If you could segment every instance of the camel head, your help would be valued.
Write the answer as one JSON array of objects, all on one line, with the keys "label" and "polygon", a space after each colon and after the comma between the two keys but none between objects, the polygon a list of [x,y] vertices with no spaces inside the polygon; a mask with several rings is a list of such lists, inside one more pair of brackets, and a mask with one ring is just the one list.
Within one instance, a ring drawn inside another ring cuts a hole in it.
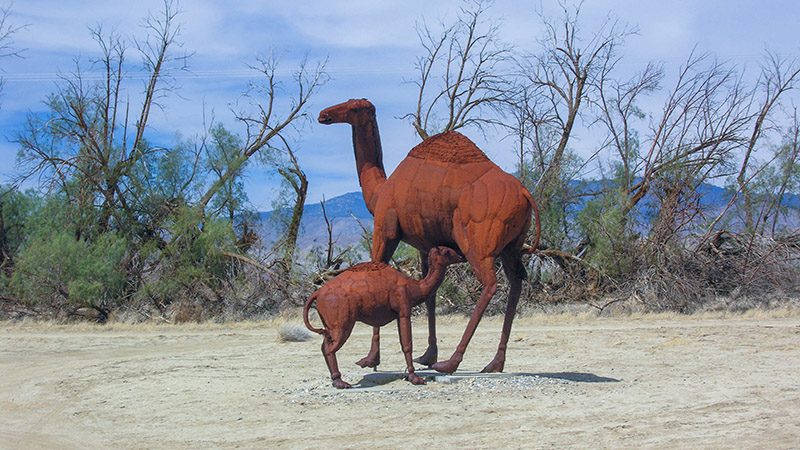
[{"label": "camel head", "polygon": [[372,103],[366,99],[352,99],[347,101],[327,108],[320,112],[318,120],[322,124],[345,123],[353,125],[363,124],[375,118],[375,109]]},{"label": "camel head", "polygon": [[439,246],[441,247],[435,247],[430,250],[428,255],[429,261],[429,265],[432,267],[438,265],[447,266],[455,263],[464,262],[464,258],[456,251],[447,247]]}]

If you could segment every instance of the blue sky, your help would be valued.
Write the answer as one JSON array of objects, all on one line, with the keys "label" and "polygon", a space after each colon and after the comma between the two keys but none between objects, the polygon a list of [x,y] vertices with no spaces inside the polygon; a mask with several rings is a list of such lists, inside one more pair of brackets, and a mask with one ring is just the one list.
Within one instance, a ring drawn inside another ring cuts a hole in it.
[{"label": "blue sky", "polygon": [[[312,101],[311,116],[326,106],[351,98],[367,97],[376,103],[388,173],[418,141],[410,125],[397,117],[414,108],[415,87],[405,81],[414,77],[414,61],[419,51],[414,24],[423,17],[430,23],[452,20],[461,1],[408,0],[400,2],[358,0],[343,2],[319,1],[183,0],[181,4],[182,40],[187,51],[195,52],[189,63],[190,71],[178,78],[181,90],[164,101],[164,112],[157,110],[151,121],[153,134],[167,140],[177,133],[191,138],[202,130],[202,104],[214,112],[214,118],[236,129],[229,106],[239,98],[252,74],[247,67],[259,56],[278,54],[284,70],[291,70],[306,54],[312,60],[329,58],[328,71],[332,78]],[[674,72],[696,45],[699,50],[713,52],[717,57],[756,70],[764,47],[787,56],[800,56],[800,5],[792,1],[651,1],[595,0],[584,2],[583,22],[589,30],[610,13],[639,28],[639,35],[627,39],[621,70],[635,71],[651,60],[664,62],[667,75]],[[161,8],[161,0],[118,1],[114,0],[16,0],[11,21],[29,26],[14,37],[18,47],[24,49],[24,57],[0,60],[6,83],[0,102],[0,182],[7,182],[13,174],[17,148],[10,141],[20,129],[26,113],[42,109],[45,96],[53,90],[58,74],[71,71],[74,57],[90,58],[98,53],[87,27],[100,23],[124,35],[138,34],[142,17]],[[300,161],[310,180],[309,202],[358,189],[348,128],[342,125],[326,127],[311,121],[304,126],[297,145]],[[554,2],[497,0],[488,14],[502,21],[502,38],[524,50],[534,50],[542,29],[534,10],[541,3],[546,13],[555,14]],[[252,204],[259,209],[269,209],[277,185],[264,168],[250,168],[246,186]],[[512,144],[491,133],[485,138],[470,130],[465,131],[502,167],[513,171]],[[590,151],[594,138],[579,131],[572,146],[580,153]],[[646,108],[658,109],[656,96]]]}]

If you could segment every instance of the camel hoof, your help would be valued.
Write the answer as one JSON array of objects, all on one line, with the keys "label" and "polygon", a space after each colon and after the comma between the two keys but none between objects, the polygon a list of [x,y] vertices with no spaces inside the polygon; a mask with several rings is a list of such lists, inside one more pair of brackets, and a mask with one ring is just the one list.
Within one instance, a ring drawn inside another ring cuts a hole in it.
[{"label": "camel hoof", "polygon": [[340,379],[332,380],[332,384],[335,388],[340,389],[348,389],[352,387],[350,384]]},{"label": "camel hoof", "polygon": [[424,354],[419,357],[412,360],[417,363],[426,367],[430,367],[437,363],[438,357],[438,353],[437,348],[429,347]]},{"label": "camel hoof", "polygon": [[376,369],[380,362],[380,357],[378,356],[368,355],[355,363],[362,368],[370,367]]},{"label": "camel hoof", "polygon": [[494,360],[488,364],[485,368],[480,371],[483,373],[499,373],[503,372],[504,366],[504,361]]},{"label": "camel hoof", "polygon": [[410,382],[415,385],[425,385],[426,381],[421,377],[413,373],[409,373],[406,379]]},{"label": "camel hoof", "polygon": [[448,360],[437,362],[430,367],[437,372],[449,374],[455,372],[460,364],[462,358],[456,358],[455,355]]}]

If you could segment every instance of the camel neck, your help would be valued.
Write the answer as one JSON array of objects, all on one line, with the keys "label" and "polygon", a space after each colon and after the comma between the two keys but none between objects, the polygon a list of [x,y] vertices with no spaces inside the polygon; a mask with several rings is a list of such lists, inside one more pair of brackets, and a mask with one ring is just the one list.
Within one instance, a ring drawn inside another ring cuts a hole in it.
[{"label": "camel neck", "polygon": [[438,264],[430,264],[428,273],[419,283],[420,290],[422,295],[420,302],[425,300],[429,294],[436,291],[441,284],[445,276],[446,270],[446,266]]},{"label": "camel neck", "polygon": [[372,120],[367,120],[365,124],[352,124],[354,150],[359,181],[368,210],[374,214],[374,210],[377,199],[376,192],[386,179],[382,158],[382,151],[377,122],[373,115]]}]

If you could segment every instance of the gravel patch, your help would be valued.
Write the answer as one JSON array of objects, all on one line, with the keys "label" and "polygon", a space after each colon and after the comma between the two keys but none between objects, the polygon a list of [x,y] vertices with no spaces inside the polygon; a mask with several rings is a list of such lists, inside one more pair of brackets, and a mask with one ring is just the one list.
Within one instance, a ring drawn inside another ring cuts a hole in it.
[{"label": "gravel patch", "polygon": [[[416,371],[427,381],[426,385],[416,386],[404,381],[404,372],[374,372],[366,374],[350,389],[339,390],[332,387],[329,380],[302,380],[302,386],[294,390],[283,390],[283,394],[288,403],[301,405],[326,404],[347,404],[380,401],[436,400],[441,401],[457,401],[466,397],[488,397],[502,395],[518,395],[523,396],[534,393],[551,393],[568,394],[576,389],[576,385],[583,381],[597,381],[580,379],[584,374],[538,374],[516,373],[489,374],[475,373],[459,373],[451,375],[444,375],[431,371]],[[345,377],[346,380],[356,380],[357,376]]]}]

